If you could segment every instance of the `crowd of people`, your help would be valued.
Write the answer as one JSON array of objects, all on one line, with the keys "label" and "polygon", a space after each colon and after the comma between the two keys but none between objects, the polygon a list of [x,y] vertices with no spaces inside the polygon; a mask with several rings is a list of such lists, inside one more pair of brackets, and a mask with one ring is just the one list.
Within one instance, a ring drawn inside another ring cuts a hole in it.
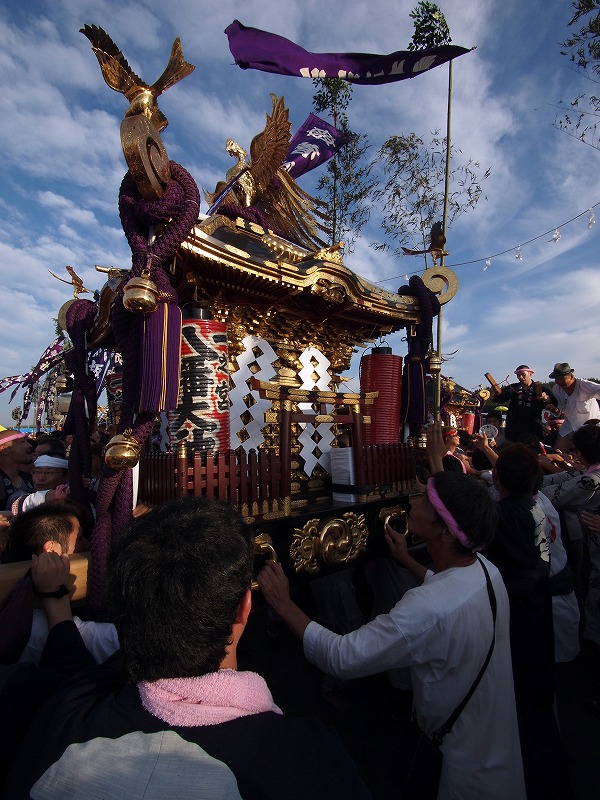
[{"label": "crowd of people", "polygon": [[[30,561],[30,570],[0,605],[2,679],[0,685],[0,786],[6,798],[125,797],[231,798],[370,797],[369,791],[335,731],[316,721],[285,716],[259,674],[238,670],[237,649],[250,615],[253,553],[251,534],[235,509],[217,501],[192,498],[169,503],[137,516],[117,541],[109,563],[106,608],[98,621],[72,616],[69,555],[86,549],[93,523],[92,505],[83,508],[68,497],[68,444],[52,434],[31,438],[17,430],[0,430],[0,553],[3,562]],[[576,378],[569,363],[557,363],[552,371],[553,388],[533,382],[533,370],[523,363],[515,371],[517,382],[495,392],[496,405],[507,404],[506,425],[502,413],[491,409],[480,432],[471,434],[437,423],[428,426],[426,451],[408,507],[408,528],[416,547],[388,524],[384,535],[389,554],[364,566],[373,602],[363,624],[325,625],[296,603],[281,565],[268,560],[257,577],[261,592],[278,620],[302,641],[305,657],[329,676],[342,681],[383,672],[412,692],[413,710],[397,755],[398,798],[567,800],[571,796],[567,766],[555,713],[555,664],[575,659],[583,637],[600,647],[600,384]],[[97,461],[86,483],[91,502],[108,433],[98,429],[94,442]]]}]

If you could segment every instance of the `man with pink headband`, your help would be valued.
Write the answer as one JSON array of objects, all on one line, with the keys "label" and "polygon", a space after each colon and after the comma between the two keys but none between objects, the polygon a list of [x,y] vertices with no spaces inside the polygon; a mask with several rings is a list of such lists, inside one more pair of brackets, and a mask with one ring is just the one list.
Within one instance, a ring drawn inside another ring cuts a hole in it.
[{"label": "man with pink headband", "polygon": [[[496,523],[495,507],[485,488],[468,476],[450,472],[438,472],[429,480],[422,494],[410,498],[409,530],[424,541],[433,566],[429,571],[409,554],[405,537],[388,526],[385,536],[392,556],[415,575],[422,584],[406,592],[389,613],[377,616],[374,620],[347,635],[337,635],[312,620],[291,600],[288,583],[280,565],[269,561],[260,572],[258,582],[268,603],[302,641],[306,658],[325,672],[344,679],[360,677],[407,666],[411,671],[416,719],[422,731],[431,738],[448,719],[472,687],[478,672],[483,671],[480,681],[440,746],[443,757],[437,800],[459,797],[463,800],[512,800],[526,797],[514,696],[509,638],[509,607],[506,591],[498,570],[485,558],[474,555],[491,541]],[[439,425],[428,431],[428,444],[440,460],[445,450]],[[494,595],[497,607],[495,626],[491,608]],[[483,669],[493,640],[494,645],[488,665]]]},{"label": "man with pink headband", "polygon": [[500,394],[496,393],[494,398],[495,402],[506,402],[508,408],[506,416],[506,440],[512,442],[529,441],[532,437],[539,441],[542,432],[541,423],[541,414],[550,398],[547,389],[539,383],[532,380],[533,371],[527,364],[520,364],[515,371],[518,382],[502,388]]},{"label": "man with pink headband", "polygon": [[7,510],[9,497],[15,492],[21,490],[28,492],[34,491],[31,479],[30,470],[33,463],[33,449],[25,433],[12,429],[0,430],[0,511]]}]

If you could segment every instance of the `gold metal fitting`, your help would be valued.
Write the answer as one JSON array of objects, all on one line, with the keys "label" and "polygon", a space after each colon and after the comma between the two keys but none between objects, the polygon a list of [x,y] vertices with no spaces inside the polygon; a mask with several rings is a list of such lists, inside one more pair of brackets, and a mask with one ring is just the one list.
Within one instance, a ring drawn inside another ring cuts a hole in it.
[{"label": "gold metal fitting", "polygon": [[438,355],[434,353],[429,356],[428,363],[428,367],[427,371],[431,374],[437,374],[441,372],[442,359]]},{"label": "gold metal fitting", "polygon": [[123,304],[126,309],[134,313],[151,314],[157,309],[159,291],[157,286],[151,278],[149,270],[144,270],[139,277],[133,277],[127,283],[124,288]]},{"label": "gold metal fitting", "polygon": [[106,447],[104,458],[105,464],[112,469],[117,470],[132,468],[138,463],[141,449],[138,441],[132,434],[132,430],[128,428],[123,434],[118,434],[111,439]]}]

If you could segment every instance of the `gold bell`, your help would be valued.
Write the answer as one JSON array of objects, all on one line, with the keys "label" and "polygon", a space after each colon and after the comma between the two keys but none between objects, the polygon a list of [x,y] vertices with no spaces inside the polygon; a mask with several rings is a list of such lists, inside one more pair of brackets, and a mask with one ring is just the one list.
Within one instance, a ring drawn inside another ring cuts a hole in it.
[{"label": "gold bell", "polygon": [[442,359],[436,354],[430,354],[428,361],[428,367],[427,371],[431,374],[437,374],[441,372]]},{"label": "gold bell", "polygon": [[134,277],[129,280],[124,288],[123,304],[126,309],[135,313],[149,314],[155,311],[157,307],[159,291],[157,286],[151,278],[149,270],[144,270],[139,277]]},{"label": "gold bell", "polygon": [[118,434],[111,439],[107,445],[105,450],[104,459],[105,464],[112,469],[117,470],[132,468],[138,463],[141,448],[139,443],[132,433],[131,429],[127,429],[123,434]]},{"label": "gold bell", "polygon": [[72,391],[73,387],[73,378],[69,375],[63,373],[57,377],[55,384],[57,394],[60,394]]}]

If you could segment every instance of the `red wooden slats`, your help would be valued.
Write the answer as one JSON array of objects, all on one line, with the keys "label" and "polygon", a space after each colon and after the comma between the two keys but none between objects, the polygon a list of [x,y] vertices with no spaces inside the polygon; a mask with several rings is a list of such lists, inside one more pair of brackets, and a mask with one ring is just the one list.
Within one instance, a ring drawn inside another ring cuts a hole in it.
[{"label": "red wooden slats", "polygon": [[227,500],[229,495],[228,488],[227,451],[220,451],[215,453],[216,459],[217,495],[219,500]]},{"label": "red wooden slats", "polygon": [[259,458],[259,497],[261,505],[259,506],[259,510],[263,510],[263,504],[267,501],[269,496],[268,485],[268,471],[269,461],[265,451],[260,451]]},{"label": "red wooden slats", "polygon": [[238,458],[239,468],[239,507],[241,508],[245,506],[247,507],[250,500],[248,473],[248,460],[246,452],[243,450],[239,450],[236,454]]},{"label": "red wooden slats", "polygon": [[206,467],[205,477],[206,497],[210,498],[214,498],[216,495],[215,491],[216,487],[215,457],[213,451],[206,452],[205,468]]},{"label": "red wooden slats", "polygon": [[194,454],[193,461],[192,484],[194,498],[204,496],[204,478],[203,457],[203,453],[196,451]]},{"label": "red wooden slats", "polygon": [[239,489],[240,481],[240,472],[235,451],[230,450],[227,452],[228,472],[229,496],[228,498],[230,503],[240,509]]},{"label": "red wooden slats", "polygon": [[249,473],[250,495],[250,504],[258,503],[259,496],[258,479],[258,458],[255,450],[251,449],[249,453],[248,465]]}]

